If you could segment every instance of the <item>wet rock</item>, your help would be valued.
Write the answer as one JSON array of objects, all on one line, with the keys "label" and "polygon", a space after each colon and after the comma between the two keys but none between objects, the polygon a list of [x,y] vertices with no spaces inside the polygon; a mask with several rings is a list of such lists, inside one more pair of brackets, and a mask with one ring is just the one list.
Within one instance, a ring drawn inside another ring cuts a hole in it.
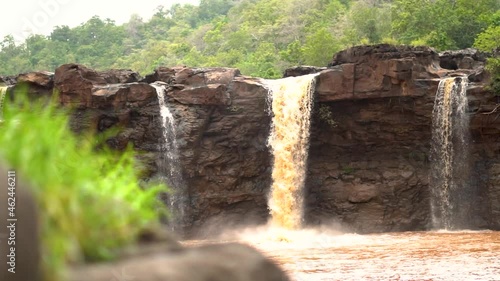
[{"label": "wet rock", "polygon": [[368,202],[377,196],[378,191],[376,187],[376,186],[371,185],[367,184],[354,184],[349,190],[348,201],[351,203],[366,203]]}]

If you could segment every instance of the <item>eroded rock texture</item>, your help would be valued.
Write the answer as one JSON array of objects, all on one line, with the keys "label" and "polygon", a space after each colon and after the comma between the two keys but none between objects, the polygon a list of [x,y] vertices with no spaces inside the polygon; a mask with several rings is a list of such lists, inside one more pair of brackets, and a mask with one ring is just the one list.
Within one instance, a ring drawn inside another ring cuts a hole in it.
[{"label": "eroded rock texture", "polygon": [[[468,91],[471,121],[472,176],[470,180],[471,219],[474,227],[500,229],[500,122],[497,96],[484,89],[488,78],[484,70],[484,56],[472,50],[439,54],[427,47],[377,45],[356,47],[337,53],[328,67],[296,67],[286,71],[286,77],[319,72],[316,88],[306,189],[306,221],[311,224],[336,223],[347,229],[360,232],[419,230],[430,228],[429,155],[434,97],[441,77],[467,75],[471,83]],[[180,155],[179,160],[185,184],[188,206],[184,225],[195,233],[203,226],[214,225],[231,226],[244,223],[264,223],[267,219],[267,195],[270,184],[271,158],[267,144],[270,122],[266,90],[259,79],[241,76],[237,69],[211,68],[161,67],[143,79],[129,69],[97,72],[80,65],[71,64],[58,67],[53,78],[54,87],[59,91],[61,104],[73,108],[72,128],[78,132],[89,129],[102,133],[117,128],[119,133],[107,141],[113,148],[122,149],[129,143],[133,144],[146,168],[145,179],[157,175],[157,161],[164,153],[160,148],[162,133],[156,91],[149,83],[160,81],[166,83],[169,106],[176,120]],[[43,74],[22,74],[17,79],[45,89],[52,87]]]},{"label": "eroded rock texture", "polygon": [[147,166],[148,178],[157,174],[157,161],[165,152],[160,149],[162,131],[156,90],[147,83],[158,81],[166,82],[167,88],[166,94],[170,109],[176,120],[180,163],[184,181],[188,204],[184,221],[186,226],[200,226],[209,221],[213,223],[217,221],[227,226],[245,221],[265,222],[267,212],[265,195],[270,183],[269,153],[266,146],[266,140],[269,128],[269,119],[266,100],[267,92],[257,79],[242,77],[237,69],[220,68],[206,69],[176,68],[160,68],[140,82],[125,83],[131,79],[121,79],[119,84],[110,84],[122,77],[137,77],[128,71],[100,73],[80,65],[63,65],[55,71],[55,86],[60,92],[60,100],[63,105],[74,107],[72,127],[75,131],[90,130],[102,132],[112,128],[119,128],[121,132],[107,141],[113,148],[124,149],[129,142],[142,153],[140,157]]},{"label": "eroded rock texture", "polygon": [[[470,208],[470,227],[487,228],[498,228],[500,219],[498,215],[497,174],[490,172],[497,168],[499,147],[496,140],[499,132],[499,125],[494,110],[498,101],[496,97],[484,90],[482,82],[484,61],[476,60],[476,53],[457,52],[457,65],[463,65],[463,60],[473,60],[466,69],[444,69],[440,67],[440,56],[430,49],[423,47],[414,48],[380,45],[353,48],[336,54],[331,64],[332,70],[324,71],[320,74],[317,89],[317,100],[311,138],[306,205],[308,209],[307,220],[311,223],[326,223],[339,220],[348,229],[361,232],[419,230],[431,228],[429,172],[429,155],[431,139],[432,111],[439,78],[445,76],[467,75],[475,83],[470,84],[468,92],[470,107],[472,141],[470,146],[473,154],[471,166],[473,175],[470,180],[470,205],[462,208]],[[451,60],[453,54],[448,54],[444,59]]]}]

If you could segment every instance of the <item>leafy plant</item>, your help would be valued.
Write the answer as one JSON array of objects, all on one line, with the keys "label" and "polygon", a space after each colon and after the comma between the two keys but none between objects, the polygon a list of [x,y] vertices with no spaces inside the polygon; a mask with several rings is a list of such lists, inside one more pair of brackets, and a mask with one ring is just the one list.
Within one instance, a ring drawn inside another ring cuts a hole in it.
[{"label": "leafy plant", "polygon": [[488,58],[487,63],[487,69],[491,75],[491,81],[490,88],[496,95],[500,95],[500,31],[500,12],[497,12],[493,18],[492,16],[491,24],[488,28],[478,35],[475,42],[474,46],[483,51],[493,53],[493,57]]},{"label": "leafy plant", "polygon": [[63,269],[66,264],[72,262],[107,260],[113,258],[115,251],[134,242],[141,230],[159,224],[159,216],[165,213],[163,205],[157,198],[158,193],[166,189],[163,185],[158,185],[141,188],[137,174],[137,168],[131,148],[120,154],[105,148],[95,149],[97,142],[90,134],[77,137],[68,129],[67,113],[51,105],[29,102],[16,92],[16,103],[6,103],[4,110],[4,121],[0,126],[0,159],[17,171],[24,180],[29,182],[39,207],[38,217],[41,226],[43,259],[42,264],[45,280],[58,280],[62,278]]},{"label": "leafy plant", "polygon": [[355,172],[355,168],[354,168],[350,166],[344,166],[342,170],[343,174],[348,175],[350,175],[354,173]]},{"label": "leafy plant", "polygon": [[331,111],[329,107],[323,104],[322,103],[319,107],[319,108],[318,112],[320,120],[324,121],[325,122],[332,128],[337,127],[338,124],[337,123],[334,119]]}]

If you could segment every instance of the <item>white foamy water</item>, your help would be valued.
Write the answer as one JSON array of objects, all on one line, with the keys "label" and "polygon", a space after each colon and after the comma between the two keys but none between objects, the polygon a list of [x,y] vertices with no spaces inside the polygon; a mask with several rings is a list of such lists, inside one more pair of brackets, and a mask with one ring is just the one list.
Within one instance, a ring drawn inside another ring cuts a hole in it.
[{"label": "white foamy water", "polygon": [[317,73],[297,77],[291,77],[274,80],[263,80],[264,84],[269,90],[269,98],[271,102],[271,109],[273,114],[271,128],[268,143],[273,156],[272,184],[268,204],[271,216],[271,225],[292,229],[299,229],[302,223],[303,211],[303,188],[306,176],[306,169],[309,145],[310,125],[313,95]]},{"label": "white foamy water", "polygon": [[167,102],[166,101],[166,84],[160,82],[156,82],[149,85],[155,88],[159,102],[162,125],[163,141],[161,148],[165,155],[163,159],[159,164],[160,171],[164,173],[166,177],[166,181],[171,191],[168,196],[169,206],[173,216],[171,225],[173,231],[179,232],[182,228],[182,223],[185,217],[185,196],[183,188],[183,182],[182,175],[179,163],[179,152],[177,138],[176,122]]},{"label": "white foamy water", "polygon": [[[255,247],[278,264],[296,281],[345,280],[405,280],[409,281],[465,280],[500,280],[500,232],[490,231],[469,231],[451,232],[447,231],[390,233],[369,235],[341,234],[333,231],[308,229],[294,231],[264,227],[251,230],[241,230],[236,238],[219,240],[220,241],[238,241]],[[213,241],[186,241],[186,245],[213,243]]]}]

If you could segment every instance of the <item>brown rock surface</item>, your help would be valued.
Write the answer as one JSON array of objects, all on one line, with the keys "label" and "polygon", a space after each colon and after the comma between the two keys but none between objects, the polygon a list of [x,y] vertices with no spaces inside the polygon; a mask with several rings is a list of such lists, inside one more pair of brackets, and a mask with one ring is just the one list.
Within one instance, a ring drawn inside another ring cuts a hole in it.
[{"label": "brown rock surface", "polygon": [[123,280],[166,281],[250,281],[258,280],[265,281],[285,281],[289,280],[285,273],[276,265],[256,250],[248,246],[232,243],[233,244],[210,245],[183,249],[172,252],[157,253],[153,255],[136,256],[112,263],[86,266],[73,270],[69,280],[74,281],[86,280],[101,281],[107,281],[116,279]]},{"label": "brown rock surface", "polygon": [[26,73],[18,75],[16,81],[17,79],[17,83],[28,83],[42,87],[48,88],[52,88],[54,80],[53,82],[54,73],[50,72],[29,72],[31,73]]},{"label": "brown rock surface", "polygon": [[100,72],[100,75],[105,79],[107,83],[111,84],[124,83],[131,83],[138,82],[142,79],[138,73],[131,70],[125,69],[111,69],[113,70],[109,70]]},{"label": "brown rock surface", "polygon": [[[429,156],[434,98],[440,78],[447,76],[468,75],[472,82],[468,88],[472,158],[471,201],[474,227],[500,229],[500,186],[497,166],[500,162],[500,120],[497,116],[500,99],[484,89],[488,78],[483,72],[478,55],[456,54],[440,55],[428,47],[376,45],[355,47],[336,54],[329,68],[297,67],[285,72],[290,76],[320,71],[316,88],[306,189],[306,220],[311,224],[334,221],[351,230],[362,232],[421,230],[430,228]],[[252,222],[263,223],[268,215],[266,198],[270,186],[271,158],[267,144],[270,121],[266,91],[261,80],[242,76],[236,68],[211,68],[161,67],[140,82],[111,84],[109,76],[78,65],[63,65],[55,71],[55,86],[61,93],[61,104],[75,107],[72,124],[74,131],[90,128],[99,132],[118,127],[121,132],[107,141],[112,147],[123,148],[129,142],[141,153],[140,157],[147,165],[147,177],[157,174],[157,159],[164,157],[159,145],[163,138],[155,89],[147,84],[157,81],[165,82],[167,102],[176,121],[179,147],[179,163],[185,183],[187,213],[183,223],[195,233],[200,226],[212,224],[228,226]],[[452,70],[439,67],[444,58],[460,60],[456,64],[473,68]]]}]

